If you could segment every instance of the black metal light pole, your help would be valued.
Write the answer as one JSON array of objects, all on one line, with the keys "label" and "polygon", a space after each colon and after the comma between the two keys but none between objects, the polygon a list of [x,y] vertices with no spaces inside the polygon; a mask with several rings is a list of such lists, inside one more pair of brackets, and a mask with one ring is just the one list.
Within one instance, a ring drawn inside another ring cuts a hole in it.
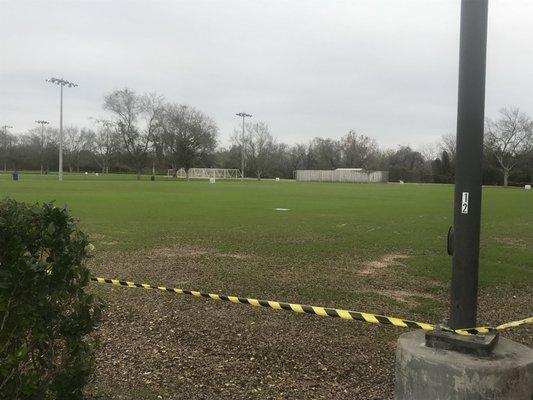
[{"label": "black metal light pole", "polygon": [[474,328],[476,324],[482,182],[482,153],[484,118],[486,49],[488,0],[462,0],[461,9],[460,58],[457,128],[457,142],[454,208],[454,235],[449,236],[449,251],[453,256],[451,291],[451,311],[448,323],[424,334],[414,331],[400,336],[396,352],[395,400],[425,399],[484,399],[493,398],[525,400],[531,398],[531,367],[533,363],[533,351],[527,347],[506,339],[499,342],[498,330],[480,335],[462,335],[445,328]]},{"label": "black metal light pole", "polygon": [[245,166],[244,149],[244,145],[245,125],[245,118],[248,117],[252,117],[252,115],[242,112],[236,114],[237,116],[242,117],[242,134],[241,155],[241,180],[244,180],[244,170]]},{"label": "black metal light pole", "polygon": [[453,253],[451,291],[451,310],[449,324],[451,328],[463,328],[476,326],[479,257],[479,249],[482,183],[482,165],[484,122],[485,84],[487,28],[488,0],[462,0],[461,11],[459,78],[457,125],[457,144],[454,203]]}]

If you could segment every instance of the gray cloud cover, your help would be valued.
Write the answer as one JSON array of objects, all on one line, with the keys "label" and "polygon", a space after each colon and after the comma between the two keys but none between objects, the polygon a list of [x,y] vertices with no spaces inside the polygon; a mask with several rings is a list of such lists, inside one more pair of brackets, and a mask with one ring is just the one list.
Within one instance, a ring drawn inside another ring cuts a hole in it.
[{"label": "gray cloud cover", "polygon": [[[105,115],[101,107],[104,93],[127,86],[139,92],[158,91],[170,101],[194,105],[215,118],[219,125],[224,145],[239,122],[233,114],[244,110],[269,124],[273,133],[282,141],[294,143],[308,140],[315,136],[339,137],[352,128],[374,137],[385,147],[400,144],[422,145],[437,140],[441,135],[455,130],[460,2],[456,0],[436,1],[326,1],[258,1],[121,1],[0,1],[0,124],[9,123],[18,133],[32,127],[35,119],[47,119],[58,126],[59,89],[45,82],[51,75],[79,82],[80,87],[65,90],[65,124],[90,125],[89,117]],[[487,116],[494,116],[500,107],[513,105],[533,114],[533,52],[530,41],[533,37],[533,1],[490,1],[487,82]]]}]

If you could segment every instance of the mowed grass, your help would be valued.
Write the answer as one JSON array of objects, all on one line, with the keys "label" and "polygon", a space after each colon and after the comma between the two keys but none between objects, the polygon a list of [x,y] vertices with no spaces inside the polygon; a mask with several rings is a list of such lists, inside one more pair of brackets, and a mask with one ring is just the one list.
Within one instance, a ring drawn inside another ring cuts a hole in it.
[{"label": "mowed grass", "polygon": [[[452,185],[381,184],[327,184],[286,181],[185,181],[159,177],[153,182],[146,176],[139,182],[131,175],[100,175],[68,174],[62,183],[53,175],[46,176],[24,173],[20,182],[11,182],[8,175],[0,173],[0,196],[30,202],[55,201],[58,206],[66,204],[90,236],[98,251],[88,264],[95,275],[210,292],[350,309],[436,323],[448,314],[451,261],[445,250],[446,234],[452,222]],[[223,399],[274,398],[298,399],[307,398],[393,398],[395,344],[401,328],[299,315],[150,291],[91,284],[88,290],[102,298],[106,305],[97,334],[100,341],[87,398],[96,399],[218,398]],[[478,324],[491,326],[531,315],[533,268],[533,190],[484,188]],[[507,337],[531,347],[531,327],[525,327],[504,331]]]},{"label": "mowed grass", "polygon": [[[153,183],[146,176],[139,182],[131,175],[66,174],[64,182],[58,182],[55,175],[22,174],[20,182],[13,182],[4,172],[0,176],[0,196],[32,203],[54,201],[58,206],[66,204],[92,238],[98,251],[115,250],[127,251],[183,244],[202,246],[221,251],[262,256],[301,263],[327,264],[337,259],[355,258],[359,260],[372,260],[389,253],[408,254],[409,258],[402,261],[414,274],[446,282],[450,279],[451,259],[446,253],[445,244],[448,227],[452,224],[452,185],[409,184],[351,184],[305,183],[289,181],[221,181],[211,184],[203,180],[185,181],[159,177]],[[508,283],[518,286],[531,284],[533,277],[533,192],[515,188],[484,187],[483,195],[480,281],[482,285],[497,283]],[[327,269],[316,268],[316,274],[328,274]],[[289,211],[275,211],[284,207]]]}]

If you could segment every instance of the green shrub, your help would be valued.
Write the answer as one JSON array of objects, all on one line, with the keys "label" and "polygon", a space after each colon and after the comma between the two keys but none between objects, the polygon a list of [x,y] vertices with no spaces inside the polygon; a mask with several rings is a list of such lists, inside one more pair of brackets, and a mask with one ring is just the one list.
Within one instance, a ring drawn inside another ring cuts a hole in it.
[{"label": "green shrub", "polygon": [[90,280],[89,271],[85,264],[91,246],[86,235],[81,231],[66,209],[49,204],[31,206],[8,199],[0,201],[0,399],[80,399],[91,372],[95,342],[86,337],[94,328],[100,316],[101,305],[100,300],[84,291]]}]

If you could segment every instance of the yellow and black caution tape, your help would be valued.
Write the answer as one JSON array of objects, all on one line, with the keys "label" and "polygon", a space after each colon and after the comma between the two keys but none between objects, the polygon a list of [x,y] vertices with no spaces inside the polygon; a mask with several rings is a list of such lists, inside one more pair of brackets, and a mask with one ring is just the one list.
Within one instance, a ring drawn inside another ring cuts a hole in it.
[{"label": "yellow and black caution tape", "polygon": [[[370,323],[392,325],[399,327],[421,329],[430,331],[435,329],[435,325],[427,323],[414,321],[405,319],[369,313],[341,309],[307,305],[233,296],[187,290],[179,288],[172,288],[128,281],[98,277],[91,277],[92,281],[104,284],[134,288],[154,289],[177,294],[184,294],[188,295],[249,305],[274,309],[291,311],[297,313],[302,313],[313,314],[326,317],[334,317],[349,320],[356,320]],[[529,317],[521,320],[509,322],[495,327],[480,327],[464,329],[448,330],[462,335],[483,334],[488,333],[494,330],[501,330],[526,324],[533,324],[533,317]]]}]

